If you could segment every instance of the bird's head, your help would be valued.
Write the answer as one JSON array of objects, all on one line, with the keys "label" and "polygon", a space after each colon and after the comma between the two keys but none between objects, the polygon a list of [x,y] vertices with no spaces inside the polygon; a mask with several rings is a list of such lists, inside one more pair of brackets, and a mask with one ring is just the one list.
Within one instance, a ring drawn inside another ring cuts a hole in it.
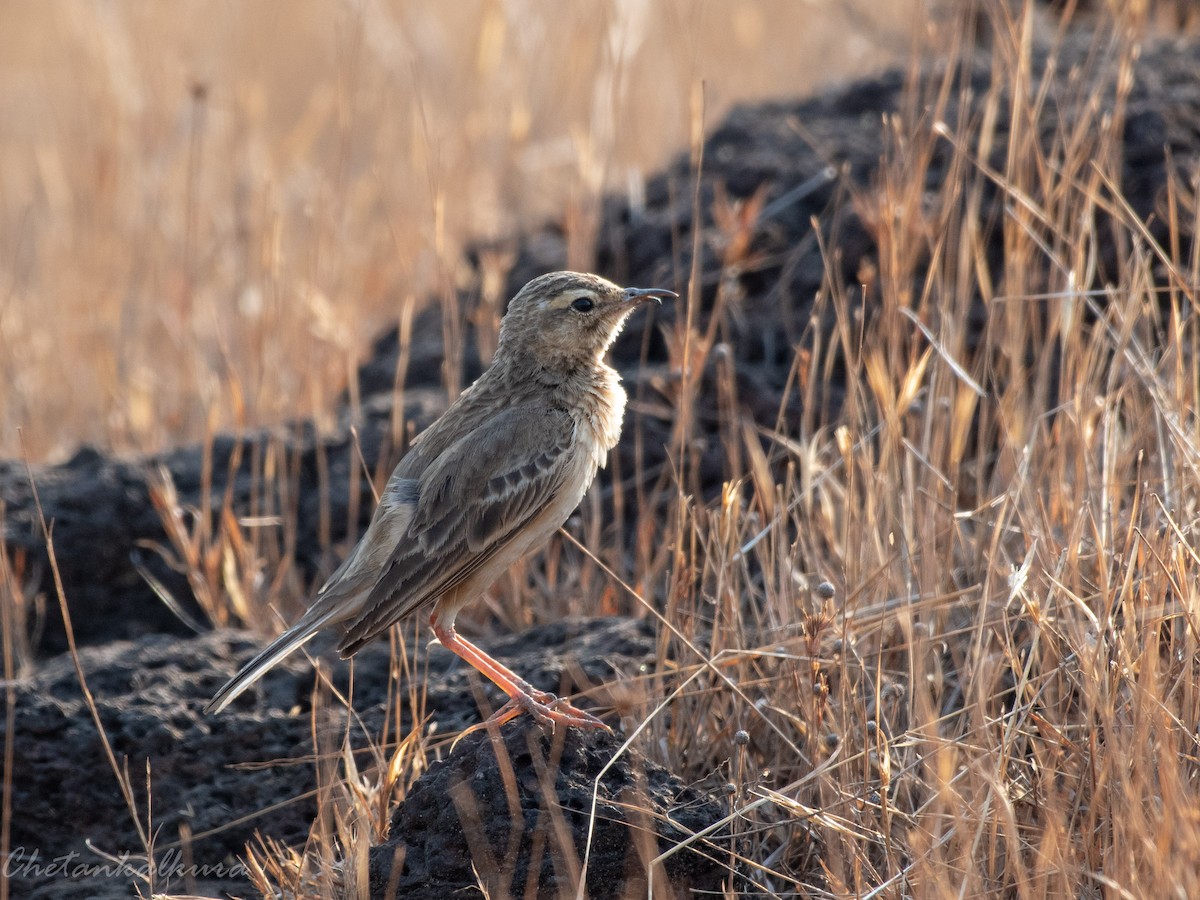
[{"label": "bird's head", "polygon": [[502,321],[497,358],[518,359],[549,371],[563,373],[593,364],[601,358],[615,339],[629,314],[642,302],[677,297],[675,293],[662,289],[623,288],[596,275],[571,272],[555,272],[533,279],[513,298]]}]

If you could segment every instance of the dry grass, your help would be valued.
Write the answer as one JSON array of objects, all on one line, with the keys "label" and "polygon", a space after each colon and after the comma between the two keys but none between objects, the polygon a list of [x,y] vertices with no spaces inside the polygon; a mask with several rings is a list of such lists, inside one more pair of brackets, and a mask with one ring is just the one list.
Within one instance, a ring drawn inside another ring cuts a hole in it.
[{"label": "dry grass", "polygon": [[[1191,185],[1174,184],[1167,212],[1174,227],[1168,248],[1152,246],[1118,193],[1122,107],[1134,49],[1120,37],[1137,22],[1111,22],[1097,33],[1096,55],[1058,105],[1084,111],[1100,103],[1099,87],[1117,88],[1105,115],[1063,116],[1048,145],[1037,132],[1044,74],[1030,65],[1030,19],[994,12],[994,82],[1021,99],[1010,113],[1005,171],[988,170],[1000,91],[975,98],[976,116],[952,129],[942,128],[938,84],[892,123],[893,142],[872,193],[856,198],[879,243],[878,273],[861,287],[830,282],[819,301],[833,308],[840,328],[799,381],[816,381],[835,359],[849,372],[845,409],[830,426],[771,435],[772,456],[788,475],[768,492],[753,473],[715,509],[684,508],[673,571],[697,573],[672,598],[666,617],[704,645],[704,659],[668,638],[668,656],[703,671],[660,732],[685,774],[725,757],[770,775],[737,789],[746,808],[744,854],[770,889],[842,896],[1194,896],[1198,890],[1197,680],[1196,440],[1197,260],[1187,249],[1197,210]],[[1003,261],[989,269],[980,228],[981,187],[996,184],[1006,197]],[[1121,261],[1119,281],[1098,282],[1096,213],[1111,214]],[[929,152],[941,140],[959,151],[947,178],[931,196],[923,186]],[[972,340],[965,326],[979,297],[988,311],[981,338]],[[859,296],[876,311],[863,326],[854,313]],[[810,594],[812,573],[833,583]],[[732,739],[736,728],[749,733],[743,750]]]},{"label": "dry grass", "polygon": [[739,98],[805,92],[822,81],[894,63],[906,50],[918,0],[887,4],[748,0],[726,3],[585,3],[544,5],[478,0],[452,4],[311,0],[221,4],[194,3],[4,4],[0,23],[0,260],[0,455],[18,457],[17,425],[34,460],[70,454],[81,440],[121,451],[144,451],[201,439],[209,431],[270,424],[302,415],[325,421],[368,340],[428,296],[453,303],[462,246],[470,240],[505,237],[546,215],[564,223],[575,265],[586,268],[603,190],[639,191],[643,175],[688,144],[693,86],[704,79],[713,117]]},{"label": "dry grass", "polygon": [[[776,894],[821,897],[1200,897],[1200,691],[1197,421],[1200,397],[1199,255],[1189,248],[1199,212],[1194,184],[1175,183],[1163,206],[1171,240],[1156,247],[1119,194],[1120,134],[1139,11],[1103,16],[1094,56],[1059,105],[1087,111],[1112,87],[1106,114],[1064,118],[1048,144],[1036,131],[1045,74],[1030,61],[1031,16],[988,4],[995,90],[972,100],[977,113],[951,128],[940,125],[949,85],[915,87],[908,111],[896,118],[874,191],[851,198],[879,241],[877,271],[854,287],[831,277],[817,302],[838,324],[797,359],[793,389],[808,399],[832,370],[846,372],[846,403],[834,422],[792,421],[764,433],[728,407],[722,440],[744,473],[709,507],[689,493],[698,373],[716,350],[714,323],[688,315],[668,341],[679,376],[671,470],[638,495],[651,550],[629,560],[610,549],[594,560],[568,541],[551,566],[500,592],[492,612],[510,622],[565,612],[563,583],[589,585],[613,612],[662,615],[660,669],[635,682],[621,709],[638,745],[687,779],[729,782],[736,865],[751,883]],[[391,221],[385,238],[370,217],[403,208],[398,181],[378,175],[377,145],[343,123],[373,119],[344,98],[376,103],[360,70],[316,107],[293,155],[328,139],[338,163],[315,179],[312,214],[290,218],[292,181],[248,187],[253,251],[243,254],[262,302],[240,349],[211,329],[248,302],[227,259],[237,229],[196,213],[144,238],[183,251],[171,278],[114,241],[102,255],[117,294],[154,282],[177,290],[148,330],[220,350],[207,403],[221,410],[236,385],[246,420],[269,419],[282,392],[324,409],[327,393],[287,390],[278,360],[298,353],[329,378],[361,333],[337,312],[348,295],[367,297],[360,319],[396,310],[398,284],[452,286],[450,219],[466,232],[499,231],[540,208],[512,184],[471,189],[497,219],[481,221],[446,190],[470,152],[429,155],[429,135],[456,131],[446,124],[415,129],[437,230]],[[385,829],[388,810],[441,746],[393,725],[363,756],[319,746],[322,814],[304,851],[265,843],[250,856],[257,885],[317,895],[364,890],[362,848]],[[148,447],[166,438],[164,412],[199,384],[184,374],[150,398],[129,375],[103,383],[123,397],[108,439]],[[577,145],[559,209],[586,210],[602,178]],[[1006,196],[1002,258],[989,264],[979,214],[987,186]],[[1121,264],[1107,284],[1097,279],[1097,213],[1106,214]],[[1004,172],[989,169],[1002,91],[1020,98],[1008,114]],[[948,20],[937,44],[952,60],[970,52],[974,30]],[[948,143],[956,150],[946,180],[930,193],[924,177],[934,146]],[[299,298],[328,334],[283,324],[284,298]],[[211,537],[178,532],[177,550],[202,545],[219,560],[236,529]],[[488,66],[486,33],[499,8],[485,7],[470,65]],[[185,138],[204,128],[211,91],[179,126]],[[215,605],[224,589],[221,566],[196,573]],[[545,152],[527,129],[505,153]],[[353,22],[338,40],[372,58]],[[981,332],[968,332],[969,310],[981,301],[987,310]],[[251,143],[229,130],[230,158],[240,160]],[[521,96],[538,77],[531,69],[503,97]],[[282,274],[283,257],[303,259],[307,275]],[[196,183],[180,150],[176,187]],[[144,209],[116,233],[144,234]],[[603,168],[620,169],[618,150],[602,145]],[[535,167],[532,180],[555,182],[554,171]]]},{"label": "dry grass", "polygon": [[[644,700],[625,719],[643,745],[687,779],[727,779],[734,804],[735,864],[754,886],[783,895],[866,897],[1196,896],[1200,832],[1196,723],[1200,718],[1196,519],[1198,332],[1194,308],[1200,265],[1188,248],[1197,210],[1191,185],[1173,184],[1165,212],[1174,227],[1167,247],[1154,246],[1119,195],[1119,139],[1137,20],[1108,21],[1097,33],[1095,54],[1059,107],[1094,110],[1104,88],[1116,88],[1105,115],[1066,116],[1048,145],[1036,135],[1045,73],[1031,66],[1029,19],[992,10],[994,91],[975,100],[978,114],[950,129],[939,124],[946,93],[935,83],[891,123],[893,139],[873,192],[853,198],[879,241],[878,271],[854,289],[831,279],[818,302],[834,312],[840,328],[799,361],[795,389],[803,392],[836,365],[847,371],[847,403],[835,423],[792,423],[762,436],[736,417],[727,424],[727,451],[744,461],[745,475],[712,507],[700,507],[678,485],[689,477],[694,374],[714,350],[711,323],[683,323],[671,342],[683,380],[676,399],[675,480],[664,479],[643,498],[646,509],[672,507],[659,555],[644,555],[634,567],[642,594],[663,598],[662,668],[643,680]],[[979,216],[985,184],[1007,196],[1002,262],[989,268]],[[1097,281],[1097,213],[1109,215],[1121,261],[1117,281]],[[1004,172],[987,168],[1003,89],[1023,98],[1010,113]],[[930,196],[923,175],[937,141],[957,149],[947,180]],[[969,309],[982,298],[988,312],[981,334],[968,334]],[[642,605],[631,589],[618,591],[614,606],[637,613]],[[955,31],[952,56],[966,52],[969,31]],[[863,325],[855,312],[861,299],[877,311]],[[540,608],[553,616],[553,589]]]}]

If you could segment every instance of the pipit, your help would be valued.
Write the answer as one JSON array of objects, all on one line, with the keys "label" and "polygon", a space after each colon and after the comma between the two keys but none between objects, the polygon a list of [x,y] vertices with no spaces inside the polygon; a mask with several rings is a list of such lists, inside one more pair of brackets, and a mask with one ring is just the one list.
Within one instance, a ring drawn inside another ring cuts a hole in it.
[{"label": "pipit", "polygon": [[630,313],[643,301],[677,296],[669,290],[619,287],[595,275],[560,271],[533,279],[513,299],[501,324],[498,346],[491,367],[415,440],[390,477],[366,533],[321,589],[309,610],[217,692],[205,711],[219,712],[276,664],[326,627],[340,633],[339,652],[346,659],[394,624],[432,603],[431,628],[438,641],[497,685],[510,699],[490,720],[500,725],[526,710],[541,724],[607,728],[598,718],[534,687],[455,632],[455,616],[521,557],[543,544],[577,507],[620,434],[626,398],[617,374],[603,358]]}]

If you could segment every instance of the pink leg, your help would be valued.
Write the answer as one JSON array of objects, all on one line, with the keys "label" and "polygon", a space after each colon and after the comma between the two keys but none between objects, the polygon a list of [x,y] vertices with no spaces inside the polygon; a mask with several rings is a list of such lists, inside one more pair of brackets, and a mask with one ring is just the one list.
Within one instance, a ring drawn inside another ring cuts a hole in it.
[{"label": "pink leg", "polygon": [[452,625],[444,626],[435,610],[430,620],[433,632],[444,647],[457,655],[499,687],[511,699],[487,721],[500,726],[525,710],[541,724],[552,728],[557,725],[611,729],[599,719],[586,711],[579,709],[547,692],[538,690],[470,642],[458,636]]}]

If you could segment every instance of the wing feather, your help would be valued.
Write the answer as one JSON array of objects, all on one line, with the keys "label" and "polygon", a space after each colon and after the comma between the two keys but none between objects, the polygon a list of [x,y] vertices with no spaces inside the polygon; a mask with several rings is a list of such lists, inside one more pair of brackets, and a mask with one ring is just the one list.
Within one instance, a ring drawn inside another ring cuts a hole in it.
[{"label": "wing feather", "polygon": [[406,533],[402,536],[365,602],[362,613],[345,627],[338,651],[347,656],[406,615],[461,585],[514,539],[529,522],[559,494],[566,480],[575,443],[575,423],[569,414],[546,407],[522,406],[508,409],[446,448],[422,474],[415,508]]}]

